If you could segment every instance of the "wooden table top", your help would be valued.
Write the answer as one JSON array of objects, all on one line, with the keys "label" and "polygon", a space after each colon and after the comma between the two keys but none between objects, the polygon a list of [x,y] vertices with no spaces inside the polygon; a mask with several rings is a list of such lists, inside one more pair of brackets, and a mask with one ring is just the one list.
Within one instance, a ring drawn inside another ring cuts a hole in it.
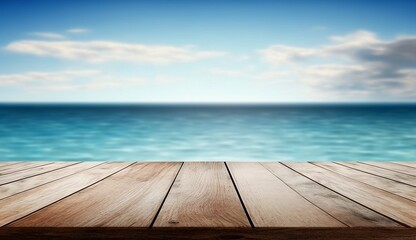
[{"label": "wooden table top", "polygon": [[416,162],[183,162],[0,162],[0,238],[25,236],[31,239],[47,233],[51,236],[76,236],[80,233],[92,232],[102,238],[118,231],[121,236],[143,236],[158,239],[165,233],[172,239],[205,237],[238,236],[243,238],[284,239],[279,237],[306,233],[301,239],[331,239],[323,236],[335,236],[339,239],[350,239],[357,236],[365,236],[366,230],[370,237],[379,234],[380,239],[416,239]]}]

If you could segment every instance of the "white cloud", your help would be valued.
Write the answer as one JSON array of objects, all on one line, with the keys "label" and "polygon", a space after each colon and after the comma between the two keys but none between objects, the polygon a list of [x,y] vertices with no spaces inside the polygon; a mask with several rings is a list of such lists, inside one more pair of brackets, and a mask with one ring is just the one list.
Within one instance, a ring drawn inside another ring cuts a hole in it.
[{"label": "white cloud", "polygon": [[176,77],[163,75],[157,75],[145,78],[137,75],[121,76],[95,70],[65,70],[67,71],[44,72],[30,72],[0,75],[0,86],[12,86],[33,92],[66,91],[85,91],[103,89],[128,88],[138,86],[161,85],[170,84],[178,80]]},{"label": "white cloud", "polygon": [[190,62],[202,59],[218,57],[226,54],[224,52],[212,51],[198,51],[192,48],[188,47],[162,46],[152,45],[134,44],[106,41],[43,41],[23,40],[10,43],[4,49],[14,52],[39,56],[48,56],[62,59],[77,60],[81,60],[93,63],[97,63],[113,61],[121,61],[137,63],[157,64],[162,65],[175,63]]},{"label": "white cloud", "polygon": [[280,66],[286,66],[299,76],[300,81],[316,89],[323,91],[334,91],[340,93],[354,93],[391,97],[401,97],[398,93],[410,95],[416,97],[416,79],[412,77],[416,68],[416,36],[399,37],[389,41],[384,41],[378,38],[374,33],[366,31],[359,31],[345,36],[332,36],[332,43],[321,47],[313,48],[303,48],[281,45],[274,45],[259,51],[265,62],[269,63],[273,67]]},{"label": "white cloud", "polygon": [[99,74],[99,71],[93,70],[67,70],[69,71],[47,72],[30,72],[15,74],[10,74],[0,75],[0,85],[16,84],[32,82],[48,82],[65,81],[69,80],[74,79],[89,77]]},{"label": "white cloud", "polygon": [[66,32],[68,33],[75,34],[79,34],[86,33],[90,31],[89,29],[81,28],[73,28],[71,29],[67,29]]},{"label": "white cloud", "polygon": [[324,46],[315,48],[304,48],[281,45],[274,45],[259,51],[265,61],[272,64],[284,64],[296,62],[312,58],[318,58],[347,57],[354,58],[354,55],[366,50],[369,51],[373,51],[374,55],[381,54],[383,50],[388,46],[388,42],[383,43],[382,41],[377,38],[375,34],[367,31],[356,31],[358,32],[343,36],[334,36],[330,38],[335,43]]},{"label": "white cloud", "polygon": [[308,57],[314,56],[320,53],[316,49],[312,49],[292,47],[287,46],[283,45],[274,45],[266,49],[258,51],[262,56],[265,61],[271,64],[277,65],[280,64],[292,63],[294,61],[302,60]]},{"label": "white cloud", "polygon": [[31,35],[43,38],[58,40],[66,39],[64,38],[66,37],[62,35],[57,33],[45,32],[34,32],[29,34],[31,34]]}]

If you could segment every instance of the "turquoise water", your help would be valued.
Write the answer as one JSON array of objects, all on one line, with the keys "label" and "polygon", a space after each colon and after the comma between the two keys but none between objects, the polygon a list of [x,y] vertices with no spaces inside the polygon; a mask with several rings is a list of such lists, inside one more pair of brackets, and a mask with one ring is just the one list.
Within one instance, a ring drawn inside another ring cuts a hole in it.
[{"label": "turquoise water", "polygon": [[244,106],[150,105],[12,105],[2,104],[0,108],[0,161],[23,160],[64,160],[175,161],[277,161],[367,161],[371,160],[384,161],[403,161],[416,160],[416,105],[381,105],[248,105]]}]

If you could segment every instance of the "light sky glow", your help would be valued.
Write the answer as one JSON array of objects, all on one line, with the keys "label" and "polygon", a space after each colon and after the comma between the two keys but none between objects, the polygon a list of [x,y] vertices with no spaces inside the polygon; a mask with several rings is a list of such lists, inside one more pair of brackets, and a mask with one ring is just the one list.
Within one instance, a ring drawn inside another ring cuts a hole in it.
[{"label": "light sky glow", "polygon": [[0,2],[0,102],[211,102],[381,102],[416,101],[416,3],[409,1],[252,1],[61,1],[18,1]]}]

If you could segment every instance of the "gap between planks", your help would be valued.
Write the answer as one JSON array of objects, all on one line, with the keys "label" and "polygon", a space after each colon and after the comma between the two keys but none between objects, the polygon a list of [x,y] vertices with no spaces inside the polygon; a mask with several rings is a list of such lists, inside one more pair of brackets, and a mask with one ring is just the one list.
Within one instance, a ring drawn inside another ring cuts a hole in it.
[{"label": "gap between planks", "polygon": [[308,163],[300,163],[286,162],[282,163],[295,171],[346,197],[391,219],[407,227],[416,227],[416,203],[407,199],[369,185],[363,183],[356,180],[331,171],[327,169]]},{"label": "gap between planks", "polygon": [[[93,185],[99,182],[133,164],[135,163],[114,163],[109,162],[94,167],[65,178],[56,181],[51,183],[56,187],[51,189],[50,186],[52,184],[45,185],[26,191],[21,194],[16,195],[0,200],[2,207],[0,210],[0,216],[3,216],[0,220],[0,226],[8,226],[13,225],[14,222],[31,215],[61,200]],[[40,196],[33,195],[37,191],[44,191]],[[18,199],[23,196],[25,201],[30,201],[27,203],[23,202]],[[79,178],[75,179],[74,180],[75,176]],[[121,165],[119,166],[112,166],[114,165]],[[84,175],[82,178],[78,177]]]},{"label": "gap between planks", "polygon": [[[340,220],[331,213],[312,201],[303,194],[303,195],[289,184],[285,181],[280,178],[266,167],[263,165],[268,165],[268,163],[262,164],[257,163],[253,165],[253,163],[240,163],[243,164],[247,164],[255,167],[253,171],[239,170],[236,172],[235,167],[233,171],[233,165],[237,165],[239,164],[234,162],[228,164],[227,162],[221,162],[220,165],[223,165],[221,176],[229,176],[231,183],[227,183],[230,189],[234,189],[236,193],[236,197],[231,197],[235,200],[232,201],[238,201],[241,205],[243,211],[241,211],[239,216],[242,217],[241,213],[245,214],[245,218],[248,220],[250,227],[258,227],[267,226],[267,222],[262,221],[264,220],[259,220],[259,217],[249,213],[255,211],[256,206],[253,206],[252,200],[248,199],[246,194],[251,189],[255,189],[256,186],[253,186],[254,182],[251,183],[242,181],[242,176],[246,176],[242,173],[252,173],[256,176],[262,177],[262,173],[267,175],[266,180],[270,182],[270,186],[265,189],[279,189],[279,187],[285,191],[289,191],[288,195],[292,197],[285,199],[289,199],[299,201],[299,196],[305,200],[316,207],[316,208],[332,217],[341,222],[345,222]],[[178,179],[182,172],[184,163],[182,163],[176,174],[174,178],[170,183],[169,187],[163,197],[162,201],[158,207],[156,213],[151,221],[150,227],[154,225],[158,219],[159,215],[163,208],[166,202],[169,198],[176,182],[183,184]],[[50,204],[39,209],[46,209],[53,205],[73,196],[74,198],[80,191],[87,191],[90,187],[106,183],[107,179],[119,172],[127,168],[131,167],[134,163],[124,168],[88,186],[58,200]],[[280,210],[273,207],[267,207],[261,211],[266,215],[270,212],[273,213],[273,211]],[[314,180],[309,178],[301,173],[294,171],[295,173],[312,181],[315,182]],[[324,185],[322,186],[331,191],[338,194],[340,194],[332,188]],[[378,211],[368,207],[360,202],[356,202],[359,204],[377,213]],[[309,214],[305,214],[309,216],[311,212],[315,212],[317,210],[313,210],[312,211],[313,207],[307,207]],[[361,170],[362,174],[366,174],[373,177],[377,177],[370,173],[366,173]],[[255,200],[262,201],[262,199],[256,199],[257,196],[249,196]],[[284,165],[280,165],[289,170],[292,171],[294,170]],[[288,220],[284,220],[289,224],[284,226],[289,226],[294,222],[290,223]],[[297,193],[298,197],[292,193],[290,193],[291,191]],[[283,182],[286,187],[282,186],[279,182]],[[268,174],[271,174],[275,179],[271,178]],[[280,195],[272,195],[277,198]],[[353,199],[349,199],[353,202],[357,201]],[[187,163],[191,165],[196,163]],[[237,174],[237,178],[233,175]],[[315,183],[322,185],[319,182]],[[258,165],[262,167],[263,168],[259,168]],[[255,218],[253,220],[251,215]],[[287,188],[291,189],[290,192]],[[285,206],[284,204],[279,207]],[[223,186],[220,183],[219,186]],[[282,164],[280,163],[274,163],[277,164]],[[226,182],[226,180],[221,180]],[[281,191],[276,191],[279,193]],[[341,193],[340,195],[344,197]],[[229,165],[232,165],[230,168]],[[290,214],[287,216],[290,217]],[[311,165],[313,164],[307,163]]]}]

